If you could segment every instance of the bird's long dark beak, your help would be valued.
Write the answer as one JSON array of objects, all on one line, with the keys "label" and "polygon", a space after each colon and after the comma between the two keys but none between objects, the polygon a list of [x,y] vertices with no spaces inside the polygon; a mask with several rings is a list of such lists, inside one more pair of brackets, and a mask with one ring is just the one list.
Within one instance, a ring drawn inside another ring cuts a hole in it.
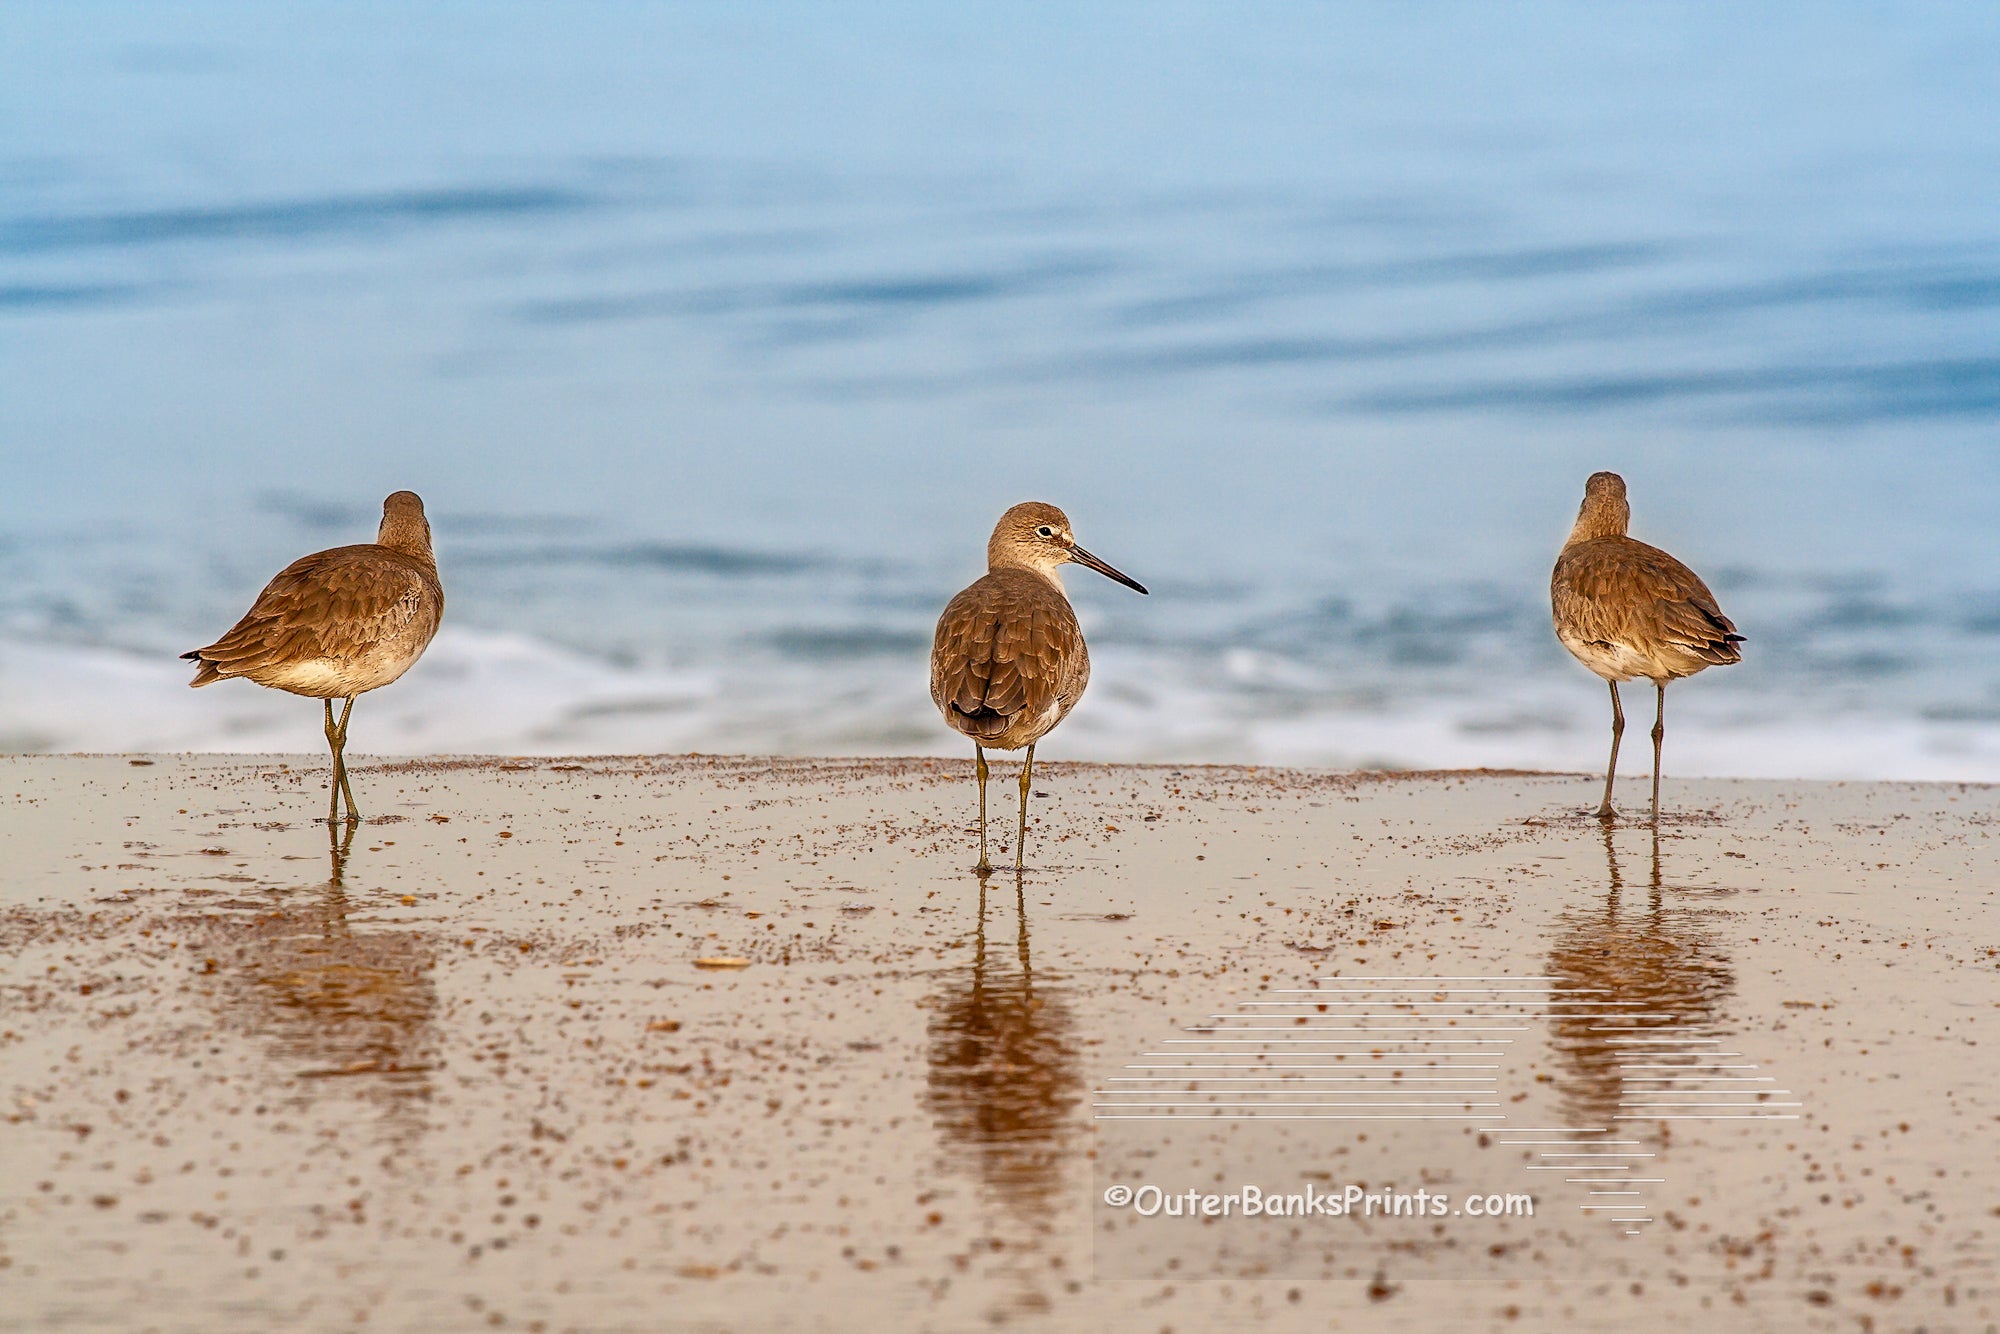
[{"label": "bird's long dark beak", "polygon": [[1078,545],[1071,545],[1070,554],[1072,560],[1094,570],[1099,573],[1144,595],[1149,592],[1144,586]]}]

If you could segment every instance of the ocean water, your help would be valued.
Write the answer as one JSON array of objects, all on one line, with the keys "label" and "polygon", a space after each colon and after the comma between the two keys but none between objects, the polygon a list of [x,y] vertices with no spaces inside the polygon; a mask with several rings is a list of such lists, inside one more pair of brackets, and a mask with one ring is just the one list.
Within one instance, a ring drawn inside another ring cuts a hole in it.
[{"label": "ocean water", "polygon": [[1546,576],[1591,470],[1614,467],[1631,483],[1636,532],[1695,565],[1749,638],[1744,663],[1673,688],[1668,761],[1675,773],[2000,780],[2000,18],[1984,4],[1922,6],[1176,5],[12,5],[0,22],[0,750],[317,749],[316,705],[238,683],[190,692],[176,654],[218,636],[287,559],[371,534],[382,495],[409,486],[428,501],[450,600],[445,631],[406,680],[356,706],[356,751],[960,753],[927,701],[925,655],[936,611],[981,568],[985,532],[1006,504],[1033,497],[1064,505],[1084,542],[1155,590],[1143,599],[1081,570],[1069,578],[1097,663],[1089,696],[1044,751],[1052,758],[1591,767],[1603,762],[1605,693],[1549,633]]}]

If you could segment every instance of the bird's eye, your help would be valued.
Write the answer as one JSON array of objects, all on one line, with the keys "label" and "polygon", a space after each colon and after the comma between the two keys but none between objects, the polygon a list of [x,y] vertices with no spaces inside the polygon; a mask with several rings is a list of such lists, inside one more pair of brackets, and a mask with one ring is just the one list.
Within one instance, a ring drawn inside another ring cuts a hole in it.
[{"label": "bird's eye", "polygon": [[1054,531],[1052,527],[1047,525],[1043,525],[1037,529],[1038,535],[1045,538],[1054,537]]}]

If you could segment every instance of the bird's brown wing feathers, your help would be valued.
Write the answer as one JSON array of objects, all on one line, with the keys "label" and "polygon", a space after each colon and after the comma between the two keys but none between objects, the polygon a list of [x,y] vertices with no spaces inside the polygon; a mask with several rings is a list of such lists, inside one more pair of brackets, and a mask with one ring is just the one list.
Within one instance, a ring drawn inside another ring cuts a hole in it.
[{"label": "bird's brown wing feathers", "polygon": [[442,608],[442,596],[426,596],[428,579],[414,561],[372,544],[331,549],[300,558],[275,576],[236,625],[214,644],[182,656],[204,663],[195,684],[220,676],[239,675],[270,665],[324,658],[345,659],[382,639],[405,630],[419,617],[428,620],[427,631],[434,634]]},{"label": "bird's brown wing feathers", "polygon": [[1743,639],[1698,575],[1667,552],[1629,538],[1611,537],[1579,543],[1565,550],[1555,566],[1551,589],[1556,622],[1584,640],[1625,645],[1672,662],[1679,660],[1689,669],[1740,662]]},{"label": "bird's brown wing feathers", "polygon": [[932,660],[932,698],[955,727],[977,737],[999,737],[1017,718],[1042,716],[1059,699],[1073,694],[1082,646],[1081,631],[1065,599],[1037,575],[1004,570],[985,576],[954,597],[938,620]]}]

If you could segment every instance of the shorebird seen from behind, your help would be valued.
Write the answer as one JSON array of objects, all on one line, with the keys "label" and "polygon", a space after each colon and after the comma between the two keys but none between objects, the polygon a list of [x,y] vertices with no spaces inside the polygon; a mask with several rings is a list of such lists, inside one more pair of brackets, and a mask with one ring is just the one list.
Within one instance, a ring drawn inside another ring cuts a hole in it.
[{"label": "shorebird seen from behind", "polygon": [[1612,472],[1598,472],[1589,477],[1579,516],[1553,570],[1551,586],[1553,620],[1558,639],[1587,668],[1609,683],[1613,707],[1612,743],[1599,819],[1613,819],[1612,790],[1624,721],[1617,684],[1643,676],[1656,684],[1659,705],[1652,734],[1654,753],[1652,794],[1653,824],[1658,823],[1665,684],[1712,666],[1738,663],[1742,639],[1700,577],[1665,551],[1626,536],[1630,515],[1623,478]]},{"label": "shorebird seen from behind", "polygon": [[[273,579],[238,623],[213,645],[181,655],[200,664],[190,686],[236,677],[325,702],[325,734],[332,754],[329,824],[338,820],[340,800],[345,797],[348,822],[360,821],[343,761],[349,718],[356,696],[394,682],[417,661],[437,631],[445,601],[432,552],[430,530],[419,496],[400,490],[385,499],[377,541],[321,551],[296,560]],[[337,724],[333,700],[344,700]]]},{"label": "shorebird seen from behind", "polygon": [[988,542],[988,573],[952,598],[937,624],[931,661],[931,696],[949,726],[974,741],[980,810],[980,873],[991,872],[986,841],[987,748],[1027,750],[1020,778],[1020,813],[1015,850],[1015,868],[1021,868],[1035,744],[1065,717],[1087,686],[1090,662],[1080,627],[1056,572],[1063,563],[1077,562],[1145,595],[1146,588],[1076,544],[1068,518],[1054,505],[1030,502],[1013,506],[1001,516]]}]

